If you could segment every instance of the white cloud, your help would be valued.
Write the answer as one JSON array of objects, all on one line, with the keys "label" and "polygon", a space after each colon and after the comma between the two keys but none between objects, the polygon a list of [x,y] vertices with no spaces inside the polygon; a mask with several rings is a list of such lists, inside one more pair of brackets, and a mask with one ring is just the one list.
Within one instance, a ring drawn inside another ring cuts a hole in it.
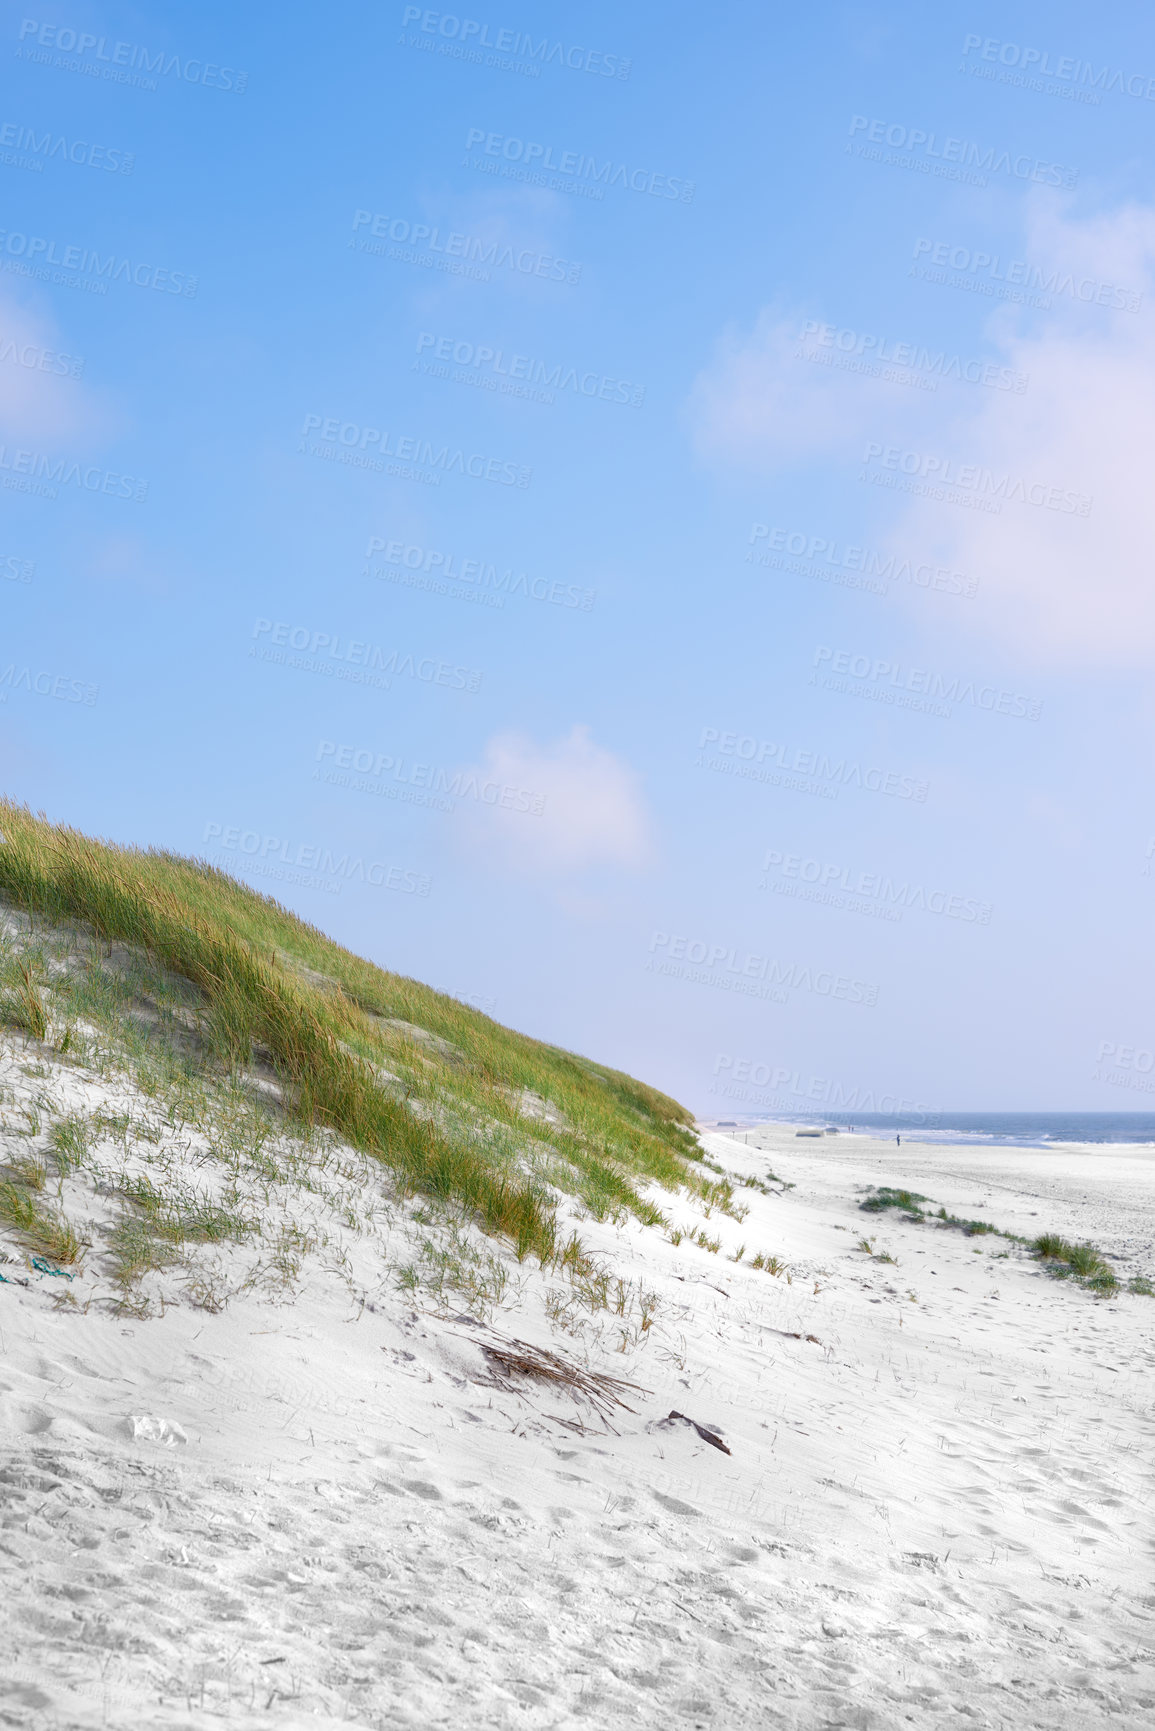
[{"label": "white cloud", "polygon": [[479,797],[461,801],[469,840],[505,863],[534,876],[575,873],[604,865],[638,870],[652,855],[650,824],[638,776],[619,756],[593,743],[587,726],[575,725],[565,738],[541,746],[525,735],[511,732],[494,736],[487,744],[482,764],[463,773],[476,779]]},{"label": "white cloud", "polygon": [[[1031,377],[1023,396],[944,382],[934,396],[813,365],[795,357],[802,321],[765,313],[749,337],[726,336],[717,360],[694,388],[697,433],[702,453],[766,472],[799,457],[846,461],[848,481],[867,436],[1025,481],[1094,496],[1089,518],[1008,499],[997,516],[925,499],[904,499],[887,536],[928,557],[979,577],[980,588],[964,622],[1031,659],[1055,663],[1150,666],[1155,641],[1155,209],[1135,205],[1087,220],[1073,219],[1057,202],[1044,202],[1030,209],[1021,256],[1059,273],[1050,311],[1026,313],[1005,305],[991,316],[984,344],[1002,363]],[[1116,285],[1144,296],[1140,313],[1082,299],[1079,285]]]},{"label": "white cloud", "polygon": [[1129,211],[1084,225],[1050,217],[1035,225],[1035,254],[1046,252],[1071,278],[1115,283],[1142,291],[1148,307],[1137,315],[1124,310],[1092,312],[1071,295],[1059,295],[1040,329],[1030,334],[1002,329],[1006,361],[1031,376],[1023,397],[990,396],[971,416],[957,418],[948,435],[960,462],[978,461],[992,470],[1093,496],[1089,517],[1008,501],[997,516],[958,512],[961,522],[942,522],[949,508],[922,502],[908,512],[904,528],[909,538],[934,541],[947,559],[980,576],[976,623],[1041,661],[1149,666],[1155,649],[1155,488],[1151,472],[1155,443],[1155,334],[1150,311],[1155,285],[1155,211]]},{"label": "white cloud", "polygon": [[83,379],[83,356],[77,353],[77,346],[56,329],[49,317],[20,303],[11,293],[0,293],[0,431],[6,439],[33,442],[67,440],[98,429],[96,408]]},{"label": "white cloud", "polygon": [[806,321],[804,315],[792,316],[779,309],[765,309],[747,337],[731,326],[722,339],[714,363],[696,379],[691,399],[697,446],[704,457],[755,469],[771,469],[858,443],[866,404],[878,387],[856,376],[834,372],[797,358],[800,336]]}]

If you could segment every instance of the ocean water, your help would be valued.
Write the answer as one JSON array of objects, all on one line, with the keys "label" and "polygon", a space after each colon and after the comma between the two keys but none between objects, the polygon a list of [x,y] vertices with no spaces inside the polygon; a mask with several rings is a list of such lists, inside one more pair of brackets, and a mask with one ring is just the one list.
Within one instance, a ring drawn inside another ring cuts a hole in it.
[{"label": "ocean water", "polygon": [[845,1117],[802,1114],[764,1113],[729,1121],[746,1128],[764,1121],[792,1122],[815,1127],[837,1126],[841,1133],[908,1135],[911,1140],[930,1143],[1044,1147],[1065,1143],[1155,1144],[1155,1114],[1142,1112],[946,1112],[898,1115],[863,1113]]}]

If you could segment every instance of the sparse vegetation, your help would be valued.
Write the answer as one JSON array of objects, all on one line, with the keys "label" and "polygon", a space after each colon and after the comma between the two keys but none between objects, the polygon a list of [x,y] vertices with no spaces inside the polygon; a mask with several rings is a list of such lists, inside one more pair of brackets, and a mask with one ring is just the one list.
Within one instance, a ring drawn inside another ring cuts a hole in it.
[{"label": "sparse vegetation", "polygon": [[50,1146],[59,1171],[66,1172],[77,1170],[83,1165],[89,1150],[91,1138],[91,1125],[82,1115],[69,1115],[53,1124],[49,1136]]},{"label": "sparse vegetation", "polygon": [[881,1186],[872,1190],[860,1204],[860,1211],[879,1213],[893,1209],[900,1210],[907,1219],[919,1223],[929,1220],[963,1232],[967,1236],[995,1233],[999,1230],[987,1221],[968,1219],[949,1214],[942,1206],[932,1215],[920,1205],[931,1201],[927,1196],[904,1189]]},{"label": "sparse vegetation", "polygon": [[[1083,1287],[1102,1296],[1110,1296],[1122,1289],[1118,1277],[1100,1251],[1089,1243],[1071,1244],[1059,1234],[1049,1231],[1029,1240],[1019,1234],[1002,1229],[987,1221],[957,1217],[941,1206],[935,1211],[924,1210],[921,1204],[929,1202],[930,1198],[905,1190],[881,1186],[873,1189],[860,1204],[861,1211],[876,1213],[898,1208],[909,1222],[946,1227],[961,1231],[967,1236],[995,1235],[1023,1247],[1046,1266],[1048,1273],[1059,1279],[1073,1279]],[[1155,1296],[1155,1286],[1144,1276],[1135,1276],[1128,1284],[1126,1290],[1135,1294]],[[877,1256],[873,1249],[873,1240],[861,1239],[858,1247],[880,1260],[894,1260],[889,1257]],[[1003,1252],[999,1259],[1006,1259],[1009,1253]]]},{"label": "sparse vegetation", "polygon": [[874,1238],[863,1238],[858,1241],[857,1248],[878,1262],[897,1266],[897,1259],[886,1250],[876,1250]]},{"label": "sparse vegetation", "polygon": [[[755,1189],[764,1195],[780,1195],[786,1191],[795,1188],[793,1184],[781,1179],[771,1171],[767,1171],[766,1180],[753,1175],[747,1176],[741,1180],[743,1187]],[[772,1187],[778,1185],[777,1191]]]}]

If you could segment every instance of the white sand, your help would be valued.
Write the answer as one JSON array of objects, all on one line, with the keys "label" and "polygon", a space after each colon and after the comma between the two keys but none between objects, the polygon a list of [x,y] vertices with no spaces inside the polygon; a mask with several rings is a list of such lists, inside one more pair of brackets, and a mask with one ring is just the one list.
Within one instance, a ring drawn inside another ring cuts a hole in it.
[{"label": "white sand", "polygon": [[[492,1326],[645,1385],[607,1430],[563,1391],[529,1382],[520,1395],[495,1387],[477,1342],[491,1331],[416,1307],[386,1278],[362,1306],[351,1283],[315,1267],[292,1305],[240,1296],[217,1316],[182,1304],[147,1322],[55,1307],[58,1278],[0,1286],[0,1537],[5,1605],[0,1645],[0,1724],[65,1731],[69,1727],[657,1727],[1132,1727],[1155,1723],[1152,1461],[1155,1300],[1126,1296],[1107,1302],[1053,1281],[999,1239],[978,1240],[858,1212],[859,1187],[890,1180],[1022,1231],[1054,1227],[1131,1258],[1120,1271],[1152,1270],[1155,1162],[1149,1150],[1038,1154],[795,1137],[792,1125],[759,1132],[768,1154],[724,1133],[704,1137],[712,1158],[737,1174],[777,1172],[796,1186],[780,1197],[746,1189],[744,1223],[674,1204],[676,1218],[724,1239],[722,1254],[669,1243],[655,1230],[579,1224],[584,1239],[661,1299],[653,1328],[620,1354],[611,1317],[599,1341],[558,1334],[544,1315],[542,1278],[530,1270]],[[667,1417],[672,1408],[723,1433],[729,1456]],[[760,1249],[791,1264],[791,1283],[747,1266]],[[12,1041],[4,1079],[17,1093],[33,1090]],[[884,1265],[855,1248],[865,1232],[898,1260]],[[72,1285],[80,1304],[100,1287],[93,1268]]]}]

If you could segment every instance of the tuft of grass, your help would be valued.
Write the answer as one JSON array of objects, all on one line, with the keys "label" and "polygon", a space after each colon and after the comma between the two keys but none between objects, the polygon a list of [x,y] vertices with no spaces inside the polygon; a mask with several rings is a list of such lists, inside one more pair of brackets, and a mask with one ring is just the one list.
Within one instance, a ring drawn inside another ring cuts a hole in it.
[{"label": "tuft of grass", "polygon": [[1035,1238],[1029,1247],[1034,1255],[1045,1263],[1050,1273],[1060,1279],[1073,1277],[1088,1289],[1103,1295],[1111,1295],[1119,1289],[1118,1277],[1097,1248],[1089,1243],[1071,1244],[1056,1233],[1045,1233]]},{"label": "tuft of grass", "polygon": [[156,1238],[174,1244],[190,1242],[210,1243],[239,1239],[252,1229],[252,1223],[234,1212],[220,1208],[192,1192],[182,1196],[167,1196],[145,1176],[122,1180],[118,1189],[139,1210],[148,1232]]},{"label": "tuft of grass", "polygon": [[27,1190],[38,1192],[44,1189],[47,1179],[47,1171],[40,1159],[33,1157],[18,1157],[8,1162],[6,1168],[13,1182]]},{"label": "tuft of grass", "polygon": [[1068,1247],[1065,1260],[1073,1273],[1080,1278],[1086,1279],[1098,1276],[1105,1266],[1099,1251],[1088,1242]]},{"label": "tuft of grass", "polygon": [[1155,1297],[1155,1284],[1147,1276],[1134,1276],[1129,1280],[1127,1289],[1131,1294],[1143,1296]]},{"label": "tuft of grass", "polygon": [[80,1168],[87,1157],[92,1141],[91,1121],[78,1114],[73,1114],[56,1122],[50,1130],[49,1141],[57,1167],[62,1172],[71,1172]]},{"label": "tuft of grass", "polygon": [[0,1182],[0,1221],[15,1231],[26,1248],[58,1263],[68,1265],[76,1263],[81,1255],[82,1245],[73,1228],[62,1217],[48,1211],[39,1204],[35,1189],[6,1180]]},{"label": "tuft of grass", "polygon": [[170,1266],[178,1260],[179,1253],[172,1242],[162,1242],[150,1231],[145,1223],[127,1218],[118,1224],[111,1234],[109,1246],[113,1257],[115,1281],[125,1293],[134,1288],[145,1274]]},{"label": "tuft of grass", "polygon": [[1065,1260],[1069,1247],[1064,1239],[1057,1233],[1045,1233],[1038,1236],[1031,1245],[1031,1249],[1038,1258],[1045,1260]]},{"label": "tuft of grass", "polygon": [[861,1211],[872,1212],[883,1212],[893,1208],[899,1209],[919,1219],[924,1218],[923,1211],[919,1205],[930,1200],[926,1196],[905,1189],[882,1186],[877,1188],[860,1205]]},{"label": "tuft of grass", "polygon": [[39,1043],[48,1037],[48,1017],[42,996],[31,969],[27,964],[16,963],[13,982],[0,997],[0,1020],[23,1030]]}]

